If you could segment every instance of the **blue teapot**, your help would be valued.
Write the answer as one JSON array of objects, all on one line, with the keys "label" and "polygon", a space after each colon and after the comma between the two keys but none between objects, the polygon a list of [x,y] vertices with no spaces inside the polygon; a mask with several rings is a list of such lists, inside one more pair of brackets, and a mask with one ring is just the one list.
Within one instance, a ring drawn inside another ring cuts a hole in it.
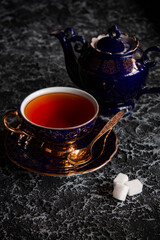
[{"label": "blue teapot", "polygon": [[107,34],[102,34],[97,37],[92,37],[90,44],[81,36],[78,36],[72,28],[68,28],[64,30],[59,30],[50,34],[59,39],[64,51],[66,67],[68,73],[71,79],[76,85],[92,94],[98,101],[102,111],[106,114],[114,114],[122,109],[134,109],[134,100],[139,98],[144,93],[155,93],[160,92],[160,88],[150,88],[146,86],[145,82],[150,68],[155,66],[156,62],[150,59],[148,55],[151,52],[160,52],[160,46],[155,46],[151,47],[144,51],[139,46],[139,42],[135,37],[131,37],[121,32],[115,24],[109,29]]}]

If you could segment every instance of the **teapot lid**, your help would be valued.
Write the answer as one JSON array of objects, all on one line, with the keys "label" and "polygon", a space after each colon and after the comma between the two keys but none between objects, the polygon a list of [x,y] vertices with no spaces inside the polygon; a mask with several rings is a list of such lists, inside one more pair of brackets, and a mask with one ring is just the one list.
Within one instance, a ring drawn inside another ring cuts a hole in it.
[{"label": "teapot lid", "polygon": [[114,25],[108,30],[108,34],[106,35],[100,35],[96,38],[93,38],[91,44],[91,46],[95,48],[97,51],[105,53],[111,55],[125,55],[132,52],[136,50],[139,44],[139,43],[135,37],[132,38],[127,35],[128,34],[122,34],[121,32],[116,25]]}]

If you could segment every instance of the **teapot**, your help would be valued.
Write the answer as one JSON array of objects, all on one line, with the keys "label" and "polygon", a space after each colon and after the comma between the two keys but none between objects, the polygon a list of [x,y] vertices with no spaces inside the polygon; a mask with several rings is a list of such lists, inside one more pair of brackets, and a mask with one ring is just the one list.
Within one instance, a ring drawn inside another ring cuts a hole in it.
[{"label": "teapot", "polygon": [[154,46],[150,47],[144,51],[139,47],[139,42],[135,37],[131,37],[127,34],[121,32],[115,24],[112,27],[108,29],[108,33],[97,36],[92,38],[89,44],[82,36],[76,35],[75,31],[71,28],[67,28],[64,30],[58,30],[50,34],[58,38],[63,48],[66,66],[67,71],[72,81],[79,87],[87,91],[95,97],[99,103],[102,111],[106,114],[112,115],[123,109],[134,109],[135,99],[138,99],[143,93],[155,93],[160,92],[160,88],[152,88],[146,86],[146,79],[150,68],[156,65],[156,61],[150,59],[149,54],[152,52],[160,52],[160,46]]}]

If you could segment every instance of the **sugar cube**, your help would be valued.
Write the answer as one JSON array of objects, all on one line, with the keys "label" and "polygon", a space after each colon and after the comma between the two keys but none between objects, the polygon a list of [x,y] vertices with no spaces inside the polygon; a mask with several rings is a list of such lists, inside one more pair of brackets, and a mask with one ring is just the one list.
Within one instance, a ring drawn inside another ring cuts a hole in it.
[{"label": "sugar cube", "polygon": [[119,200],[124,201],[126,198],[128,191],[129,187],[128,189],[128,186],[120,183],[115,183],[113,193],[113,197]]},{"label": "sugar cube", "polygon": [[128,176],[126,174],[120,173],[119,173],[115,179],[113,181],[114,185],[117,183],[123,184],[128,181]]},{"label": "sugar cube", "polygon": [[132,195],[138,194],[142,192],[143,185],[138,179],[134,179],[134,180],[129,181],[124,184],[127,186],[128,186],[128,195],[130,196],[134,196]]}]

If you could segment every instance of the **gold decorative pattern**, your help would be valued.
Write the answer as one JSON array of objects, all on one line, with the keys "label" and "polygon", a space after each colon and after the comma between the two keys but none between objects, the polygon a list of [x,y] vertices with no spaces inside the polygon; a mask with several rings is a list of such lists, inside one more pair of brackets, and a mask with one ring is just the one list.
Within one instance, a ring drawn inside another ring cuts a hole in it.
[{"label": "gold decorative pattern", "polygon": [[124,68],[128,74],[129,73],[132,72],[134,65],[133,59],[131,58],[125,58],[127,59],[123,59],[123,64]]},{"label": "gold decorative pattern", "polygon": [[114,60],[104,60],[102,67],[102,70],[103,72],[111,75],[116,73],[117,71],[116,67],[115,62]]}]

